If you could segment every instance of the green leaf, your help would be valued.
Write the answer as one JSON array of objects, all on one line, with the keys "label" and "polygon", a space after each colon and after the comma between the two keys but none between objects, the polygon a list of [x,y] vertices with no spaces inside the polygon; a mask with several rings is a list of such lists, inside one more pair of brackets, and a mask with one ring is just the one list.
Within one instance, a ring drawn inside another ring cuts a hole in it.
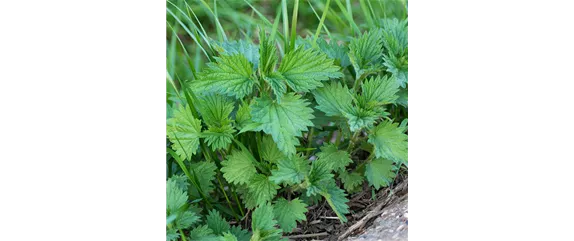
[{"label": "green leaf", "polygon": [[397,92],[399,91],[399,87],[394,77],[390,78],[386,76],[379,76],[371,78],[362,83],[362,96],[366,102],[375,102],[381,105],[387,104],[394,103],[398,98]]},{"label": "green leaf", "polygon": [[177,216],[174,227],[178,229],[186,229],[190,227],[195,223],[199,221],[199,216],[194,213],[195,212],[189,211],[184,211]]},{"label": "green leaf", "polygon": [[249,124],[252,123],[251,118],[251,113],[250,115],[251,110],[250,106],[248,103],[244,103],[240,105],[236,114],[235,121],[238,129],[240,130]]},{"label": "green leaf", "polygon": [[188,182],[189,179],[188,178],[185,174],[174,174],[176,175],[172,175],[169,179],[175,181],[177,185],[178,188],[185,192],[187,192],[189,183]]},{"label": "green leaf", "polygon": [[326,54],[310,49],[306,50],[301,46],[293,51],[285,55],[278,70],[282,75],[289,86],[296,92],[304,92],[312,90],[323,85],[320,81],[325,81],[331,78],[339,78],[343,77],[338,66],[334,65],[333,60],[328,58]]},{"label": "green leaf", "polygon": [[220,149],[226,149],[233,140],[233,134],[235,131],[229,122],[228,124],[224,125],[220,127],[214,126],[210,126],[207,130],[202,133],[202,135],[205,139],[206,143],[210,146],[213,151]]},{"label": "green leaf", "polygon": [[408,54],[408,33],[407,20],[389,19],[385,19],[381,22],[382,27],[381,32],[382,42],[385,49],[385,53],[397,56]]},{"label": "green leaf", "polygon": [[344,170],[339,172],[339,177],[344,185],[344,187],[347,192],[351,192],[356,190],[363,182],[364,181],[364,177],[359,173],[355,171],[350,173]]},{"label": "green leaf", "polygon": [[381,187],[385,187],[390,185],[393,180],[395,176],[393,161],[387,159],[381,158],[377,158],[367,163],[365,171],[365,176],[370,184],[377,190]]},{"label": "green leaf", "polygon": [[383,58],[384,63],[382,64],[387,68],[387,72],[391,73],[399,86],[405,88],[408,82],[408,60],[404,57],[398,57],[393,55],[387,56],[386,54]]},{"label": "green leaf", "polygon": [[182,191],[178,186],[175,180],[171,179],[169,179],[166,183],[166,209],[169,217],[169,214],[175,213],[185,204],[186,204],[188,197],[187,192]]},{"label": "green leaf", "polygon": [[288,93],[282,97],[282,103],[278,103],[265,96],[255,99],[255,103],[253,104],[251,113],[253,122],[259,124],[255,129],[257,131],[262,130],[266,133],[271,135],[279,148],[285,155],[290,156],[296,153],[295,146],[300,144],[297,138],[301,136],[303,131],[307,130],[307,126],[313,126],[311,120],[313,117],[313,109],[308,107],[309,103],[301,98],[302,97],[293,93]]},{"label": "green leaf", "polygon": [[257,68],[259,61],[259,51],[257,46],[244,40],[239,40],[237,41],[226,41],[219,43],[215,43],[214,49],[222,55],[233,55],[240,54],[246,57],[249,62],[253,64],[254,68]]},{"label": "green leaf", "polygon": [[306,185],[307,191],[306,193],[308,197],[313,195],[320,194],[326,191],[325,187],[326,187],[329,182],[333,181],[333,174],[331,174],[330,170],[326,162],[322,162],[314,161],[311,166],[311,170],[310,170],[305,183]]},{"label": "green leaf", "polygon": [[321,193],[325,198],[342,223],[347,222],[345,215],[349,213],[347,202],[350,201],[346,197],[345,192],[336,185],[335,182],[329,182],[326,187],[326,191]]},{"label": "green leaf", "polygon": [[232,234],[233,233],[227,232],[225,233],[223,233],[222,240],[223,241],[238,241],[237,237]]},{"label": "green leaf", "polygon": [[259,39],[260,37],[260,45],[259,52],[261,65],[260,68],[260,72],[264,77],[270,74],[274,71],[278,58],[276,54],[276,49],[274,45],[273,41],[268,40],[266,35],[263,30],[260,30]]},{"label": "green leaf", "polygon": [[264,135],[261,141],[261,152],[260,154],[263,159],[271,163],[275,163],[279,161],[281,159],[285,158],[285,155],[280,151],[270,135]]},{"label": "green leaf", "polygon": [[333,144],[327,144],[321,147],[321,152],[317,153],[318,162],[325,162],[328,169],[336,171],[339,170],[343,170],[348,164],[352,163],[349,153],[343,150],[338,150],[337,146]]},{"label": "green leaf", "polygon": [[240,186],[237,190],[238,194],[239,193],[242,200],[244,204],[247,209],[252,209],[257,207],[258,205],[257,201],[256,200],[255,194],[250,192],[247,186]]},{"label": "green leaf", "polygon": [[301,195],[300,197],[302,200],[304,202],[310,205],[320,204],[320,203],[324,201],[324,197],[318,194],[315,194],[310,196],[305,195]]},{"label": "green leaf", "polygon": [[184,108],[181,104],[178,109],[174,113],[174,117],[167,120],[167,130],[166,132],[169,139],[173,144],[172,147],[179,156],[191,160],[191,156],[195,154],[199,147],[199,141],[201,130],[201,121],[193,117],[191,110],[188,106]]},{"label": "green leaf", "polygon": [[371,71],[380,69],[382,67],[381,63],[382,57],[382,50],[383,46],[380,34],[376,31],[371,31],[363,34],[358,38],[352,39],[349,45],[349,55],[350,61],[355,69],[357,78],[363,74]]},{"label": "green leaf", "polygon": [[396,162],[402,164],[408,165],[408,141],[407,143],[408,136],[404,132],[406,131],[406,127],[399,127],[397,123],[393,123],[389,121],[384,121],[374,128],[369,135],[368,142],[374,145],[374,150],[377,158],[383,158],[391,160]]},{"label": "green leaf", "polygon": [[257,174],[252,178],[248,184],[248,188],[249,192],[254,198],[257,204],[261,204],[271,200],[275,197],[277,193],[277,189],[279,189],[279,186],[273,182],[269,180],[267,176],[261,174]]},{"label": "green leaf", "polygon": [[212,92],[224,94],[230,96],[234,96],[237,98],[241,98],[252,93],[253,87],[256,82],[252,77],[253,72],[251,64],[248,61],[244,56],[240,54],[230,56],[224,55],[219,58],[216,57],[217,63],[207,63],[208,68],[204,69],[199,75],[197,80],[191,83],[191,87],[194,92]]},{"label": "green leaf", "polygon": [[317,46],[330,58],[335,59],[337,63],[341,65],[344,68],[350,65],[351,63],[348,56],[348,51],[346,46],[342,45],[338,45],[336,41],[331,39],[329,43],[328,43],[322,38],[318,38],[317,41]]},{"label": "green leaf", "polygon": [[268,230],[264,231],[258,230],[253,231],[253,234],[250,240],[251,241],[284,241],[287,239],[281,239],[281,230],[279,229],[274,229],[272,230]]},{"label": "green leaf", "polygon": [[408,107],[408,89],[406,88],[404,89],[402,89],[397,93],[399,97],[398,98],[396,102],[398,104],[405,107]]},{"label": "green leaf", "polygon": [[230,230],[230,226],[228,222],[223,218],[217,210],[211,210],[206,218],[206,220],[208,227],[212,230],[214,234],[219,235]]},{"label": "green leaf", "polygon": [[252,121],[251,122],[242,127],[241,132],[240,130],[239,134],[249,131],[258,131],[256,130],[262,126],[262,124],[261,123],[257,123]]},{"label": "green leaf", "polygon": [[312,41],[312,37],[310,37],[302,38],[301,36],[297,36],[295,43],[295,47],[297,48],[301,47],[305,49],[309,49],[313,47],[311,43]]},{"label": "green leaf", "polygon": [[294,156],[290,158],[285,158],[279,159],[277,165],[278,169],[272,171],[272,175],[269,179],[273,181],[277,184],[284,183],[289,185],[298,184],[302,182],[309,171],[310,167],[308,161],[301,157],[297,156]]},{"label": "green leaf", "polygon": [[237,239],[239,241],[249,241],[250,237],[251,237],[250,233],[246,230],[243,229],[239,226],[232,226],[230,230],[230,233],[234,235]]},{"label": "green leaf", "polygon": [[351,131],[355,132],[363,128],[370,129],[373,127],[375,121],[382,116],[386,114],[385,112],[378,112],[374,110],[370,110],[362,108],[357,106],[353,108],[347,113],[345,113],[345,117],[348,119],[348,123]]},{"label": "green leaf", "polygon": [[321,130],[324,130],[324,128],[333,125],[331,124],[339,125],[342,123],[347,121],[346,117],[340,116],[327,116],[324,112],[319,110],[316,108],[314,108],[314,114],[313,112],[314,117],[313,121],[314,125],[314,128]]},{"label": "green leaf", "polygon": [[253,211],[253,215],[251,217],[251,227],[255,230],[269,230],[274,229],[277,224],[277,222],[274,218],[273,213],[273,208],[270,203],[263,203],[257,208]]},{"label": "green leaf", "polygon": [[222,126],[227,125],[230,121],[229,116],[234,108],[233,102],[229,99],[224,96],[217,94],[211,94],[199,98],[198,104],[199,110],[202,116],[204,122],[209,126]]},{"label": "green leaf", "polygon": [[[214,190],[214,186],[212,181],[215,179],[215,175],[217,167],[213,162],[201,161],[202,162],[192,163],[190,165],[191,168],[190,173],[194,178],[198,180],[198,184],[202,190],[204,194],[208,194]],[[192,195],[196,197],[200,197],[198,190],[195,186],[191,185],[189,188]]]},{"label": "green leaf", "polygon": [[208,241],[214,240],[212,241],[218,240],[218,237],[214,235],[212,230],[208,228],[208,226],[207,225],[203,225],[195,228],[189,231],[189,240],[200,241]]},{"label": "green leaf", "polygon": [[340,82],[334,82],[325,85],[324,87],[318,89],[313,92],[315,99],[318,104],[316,108],[324,112],[328,116],[343,116],[352,108],[352,104],[353,98],[349,90],[346,86],[342,86]]},{"label": "green leaf", "polygon": [[408,82],[408,32],[407,21],[405,20],[400,21],[396,19],[385,19],[381,22],[382,24],[381,35],[384,48],[383,59],[385,68],[387,66],[387,72],[392,73],[400,87],[404,88]]},{"label": "green leaf", "polygon": [[167,229],[166,236],[166,241],[176,241],[178,240],[180,236],[177,230],[173,229]]},{"label": "green leaf", "polygon": [[264,76],[263,79],[268,83],[272,90],[274,95],[275,95],[277,102],[280,103],[281,101],[281,97],[287,92],[287,88],[283,80],[285,78],[278,72],[274,72],[268,76]]},{"label": "green leaf", "polygon": [[307,211],[307,205],[297,198],[293,199],[294,200],[289,201],[283,198],[279,198],[274,204],[274,213],[277,220],[281,228],[285,232],[291,232],[297,225],[297,221],[301,221],[306,220],[305,214]]},{"label": "green leaf", "polygon": [[281,234],[281,230],[276,228],[277,222],[274,218],[273,209],[270,203],[265,203],[256,208],[252,215],[252,228],[254,233],[251,240],[264,240],[270,238],[279,238]]},{"label": "green leaf", "polygon": [[221,171],[223,172],[223,176],[228,182],[236,184],[245,184],[258,173],[252,161],[250,153],[246,151],[242,151],[234,150],[230,156],[229,154],[226,160],[221,162],[222,166]]},{"label": "green leaf", "polygon": [[177,229],[182,229],[189,228],[193,224],[199,221],[199,217],[194,212],[185,210],[188,198],[188,194],[184,191],[179,188],[177,183],[174,179],[169,179],[166,183],[166,212],[168,217],[172,215],[177,215],[172,225]]}]

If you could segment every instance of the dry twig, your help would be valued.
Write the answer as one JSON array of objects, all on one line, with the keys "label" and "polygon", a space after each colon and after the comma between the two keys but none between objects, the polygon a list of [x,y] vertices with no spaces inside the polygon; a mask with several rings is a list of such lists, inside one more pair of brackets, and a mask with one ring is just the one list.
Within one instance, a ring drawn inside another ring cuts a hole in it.
[{"label": "dry twig", "polygon": [[[379,204],[364,217],[356,223],[347,229],[338,239],[339,241],[345,238],[355,231],[363,228],[365,224],[375,217],[381,214],[381,209],[390,203],[391,199],[396,198],[396,195],[389,195],[389,192],[386,192],[383,196],[384,200]],[[405,179],[402,183],[397,186],[393,191],[394,194],[401,192],[408,187],[408,179]]]},{"label": "dry twig", "polygon": [[326,236],[330,235],[326,232],[323,232],[321,233],[305,234],[289,236],[285,236],[285,238],[292,239],[303,238],[318,237],[322,236]]}]

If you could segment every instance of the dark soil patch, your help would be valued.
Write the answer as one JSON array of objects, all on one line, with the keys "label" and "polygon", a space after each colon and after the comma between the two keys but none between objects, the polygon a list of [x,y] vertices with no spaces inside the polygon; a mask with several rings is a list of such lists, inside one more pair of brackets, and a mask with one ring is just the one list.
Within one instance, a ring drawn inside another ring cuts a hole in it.
[{"label": "dark soil patch", "polygon": [[[394,183],[389,187],[381,189],[373,196],[370,187],[364,186],[363,191],[355,194],[348,197],[350,201],[348,204],[352,213],[347,215],[348,223],[341,224],[336,215],[326,202],[308,207],[307,222],[301,224],[287,237],[291,240],[327,240],[332,241],[344,239],[341,236],[347,233],[350,236],[360,235],[372,225],[382,228],[373,230],[373,235],[383,235],[389,228],[397,230],[399,227],[385,227],[390,225],[389,220],[393,220],[395,226],[403,223],[406,225],[399,228],[401,232],[406,233],[408,230],[408,224],[405,217],[396,217],[400,208],[405,207],[408,200],[408,177],[399,174]],[[407,240],[399,238],[406,238],[405,234],[400,234],[394,239],[382,239],[385,240]],[[357,238],[352,238],[348,240],[370,240],[360,236]],[[359,227],[350,232],[346,232],[354,225]],[[366,216],[373,217],[368,220],[361,220]],[[388,211],[393,208],[394,211]],[[390,238],[396,235],[392,234]]]}]

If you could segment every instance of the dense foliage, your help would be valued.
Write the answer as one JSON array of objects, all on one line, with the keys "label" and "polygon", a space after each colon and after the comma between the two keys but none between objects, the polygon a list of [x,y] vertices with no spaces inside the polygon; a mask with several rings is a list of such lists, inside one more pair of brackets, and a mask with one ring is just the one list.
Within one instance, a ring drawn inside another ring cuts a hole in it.
[{"label": "dense foliage", "polygon": [[[306,220],[309,206],[326,202],[342,223],[347,221],[349,194],[368,188],[376,190],[391,184],[399,171],[408,167],[407,119],[408,49],[406,16],[385,18],[369,1],[360,1],[360,7],[368,16],[363,24],[357,25],[341,0],[320,4],[323,16],[316,15],[319,22],[315,36],[296,37],[297,15],[293,14],[291,33],[287,30],[287,1],[282,1],[270,26],[259,28],[256,37],[236,40],[228,39],[218,16],[216,6],[201,2],[214,15],[214,27],[218,40],[212,39],[199,21],[192,5],[168,2],[168,27],[173,33],[168,43],[167,148],[167,240],[278,240]],[[329,32],[325,18],[346,19],[353,32],[342,31],[335,35],[336,24]],[[196,49],[188,51],[184,40],[178,36],[181,28],[191,38]],[[328,9],[330,5],[339,6],[340,13]],[[293,12],[297,14],[299,1],[294,1]],[[283,35],[278,29],[283,14]],[[198,66],[203,58],[206,66]],[[319,35],[323,29],[328,35]],[[253,10],[258,10],[246,1]]]}]

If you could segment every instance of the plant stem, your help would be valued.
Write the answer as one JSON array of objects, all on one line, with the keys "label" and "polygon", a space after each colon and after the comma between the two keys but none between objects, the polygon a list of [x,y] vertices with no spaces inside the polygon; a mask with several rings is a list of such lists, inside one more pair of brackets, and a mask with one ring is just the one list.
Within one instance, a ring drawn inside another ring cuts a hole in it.
[{"label": "plant stem", "polygon": [[167,176],[170,177],[172,176],[172,166],[173,160],[169,158],[168,157],[167,167],[168,171],[167,169]]},{"label": "plant stem", "polygon": [[307,157],[310,153],[310,149],[313,141],[314,129],[315,128],[311,128],[311,129],[308,133],[307,140],[308,144],[307,147],[309,150],[307,150],[306,155]]},{"label": "plant stem", "polygon": [[376,74],[378,72],[374,71],[368,71],[370,72],[365,72],[360,75],[362,76],[360,76],[356,79],[353,87],[353,91],[356,93],[357,93],[361,83],[368,75],[372,74]]},{"label": "plant stem", "polygon": [[[192,177],[191,175],[185,166],[183,162],[175,152],[169,148],[167,148],[167,150],[177,162],[182,170],[188,178],[196,188],[201,197],[207,204],[210,208],[213,208],[212,204],[209,201],[196,181],[195,180],[193,175]],[[195,173],[193,169],[192,169],[194,173],[195,176]]]},{"label": "plant stem", "polygon": [[[221,191],[222,191],[227,201],[230,208],[236,217],[238,221],[240,220],[239,218],[233,209],[228,197],[223,187],[222,181],[220,179],[220,174],[221,176],[223,175],[221,172],[221,165],[222,164],[218,163],[217,174],[217,179],[219,183]],[[227,155],[224,150],[220,150],[219,152],[221,156],[222,159],[226,159],[227,158],[226,155]],[[231,192],[233,196],[235,196],[236,201],[238,200],[237,199],[235,191],[232,188],[230,183],[229,187]],[[244,216],[243,211],[239,202],[237,202],[238,206],[242,215],[243,216]]]},{"label": "plant stem", "polygon": [[333,139],[335,132],[335,130],[331,130],[327,140],[328,143],[331,143],[332,138]]},{"label": "plant stem", "polygon": [[241,202],[239,200],[236,192],[232,185],[230,183],[230,186],[229,186],[232,192],[232,194],[237,204],[239,209],[242,216],[243,217],[245,217],[245,213],[244,213],[242,205],[241,207]]},{"label": "plant stem", "polygon": [[220,179],[219,175],[216,175],[216,179],[218,180],[219,186],[221,190],[221,191],[224,195],[224,196],[229,207],[233,213],[235,217],[238,221],[241,220],[233,208],[231,203],[223,187],[223,185]]},{"label": "plant stem", "polygon": [[349,145],[347,151],[349,153],[351,153],[352,149],[353,149],[357,138],[361,131],[362,130],[359,130],[355,132],[349,142]]},{"label": "plant stem", "polygon": [[184,233],[181,229],[178,229],[180,233],[182,240],[183,241],[187,241]]}]

